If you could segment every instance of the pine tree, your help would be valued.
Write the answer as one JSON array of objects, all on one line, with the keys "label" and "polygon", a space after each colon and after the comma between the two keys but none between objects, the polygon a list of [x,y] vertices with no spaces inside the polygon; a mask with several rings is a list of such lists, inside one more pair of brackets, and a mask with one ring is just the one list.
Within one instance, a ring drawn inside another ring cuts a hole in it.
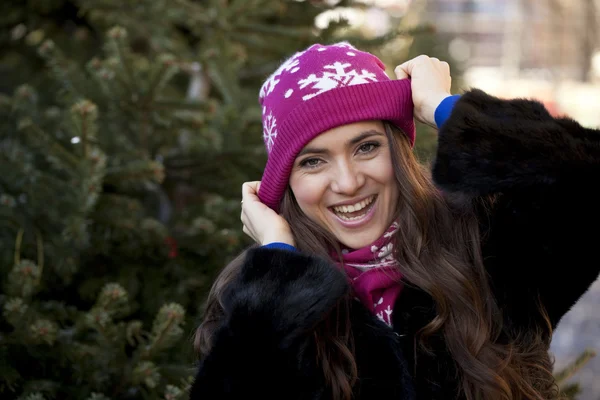
[{"label": "pine tree", "polygon": [[[4,78],[0,86],[0,312],[0,396],[4,399],[183,399],[193,373],[192,333],[201,319],[202,301],[217,271],[249,242],[239,227],[239,189],[243,181],[258,179],[265,161],[257,96],[261,82],[287,55],[314,42],[328,43],[354,34],[342,20],[321,31],[314,27],[315,16],[331,7],[326,1],[229,0],[5,0],[0,6],[0,72]],[[377,46],[411,32],[398,28],[384,38],[365,39],[358,45]],[[336,5],[363,7],[360,2],[342,1]]]}]

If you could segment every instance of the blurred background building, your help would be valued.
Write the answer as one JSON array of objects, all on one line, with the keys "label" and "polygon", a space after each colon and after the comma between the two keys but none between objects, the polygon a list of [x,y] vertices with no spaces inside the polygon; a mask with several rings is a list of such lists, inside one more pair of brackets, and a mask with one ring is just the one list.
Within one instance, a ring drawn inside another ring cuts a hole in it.
[{"label": "blurred background building", "polygon": [[596,46],[598,41],[598,5],[596,0],[569,1],[565,0],[428,0],[424,19],[434,25],[439,33],[450,40],[449,50],[452,57],[464,65],[466,83],[506,97],[525,96],[534,96],[543,101],[552,112],[559,114],[567,114],[589,126],[600,126],[600,115],[594,100],[600,98],[600,54]]}]

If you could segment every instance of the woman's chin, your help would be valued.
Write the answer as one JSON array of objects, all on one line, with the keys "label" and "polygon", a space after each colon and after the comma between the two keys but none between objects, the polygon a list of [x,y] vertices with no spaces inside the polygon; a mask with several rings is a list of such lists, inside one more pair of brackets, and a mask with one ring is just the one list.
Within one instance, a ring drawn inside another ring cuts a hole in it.
[{"label": "woman's chin", "polygon": [[337,238],[340,243],[344,248],[353,249],[359,249],[370,245],[377,240],[383,235],[384,229],[380,232],[368,232],[372,230],[363,232],[359,232],[348,234],[343,234],[338,236]]}]

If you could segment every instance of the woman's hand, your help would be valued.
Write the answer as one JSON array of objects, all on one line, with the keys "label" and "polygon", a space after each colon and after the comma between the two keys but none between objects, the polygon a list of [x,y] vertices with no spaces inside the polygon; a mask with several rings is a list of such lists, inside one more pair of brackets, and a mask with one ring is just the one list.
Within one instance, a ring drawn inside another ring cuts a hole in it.
[{"label": "woman's hand", "polygon": [[414,115],[416,120],[436,128],[435,119],[435,111],[441,101],[450,95],[451,85],[451,77],[449,64],[438,59],[424,55],[420,55],[396,67],[395,72],[397,79],[411,79],[412,96],[414,105]]},{"label": "woman's hand", "polygon": [[295,246],[294,239],[289,226],[286,220],[259,200],[258,193],[260,186],[260,181],[247,182],[242,185],[242,205],[241,220],[243,224],[243,232],[249,236],[260,245],[264,245],[275,242],[280,242]]}]

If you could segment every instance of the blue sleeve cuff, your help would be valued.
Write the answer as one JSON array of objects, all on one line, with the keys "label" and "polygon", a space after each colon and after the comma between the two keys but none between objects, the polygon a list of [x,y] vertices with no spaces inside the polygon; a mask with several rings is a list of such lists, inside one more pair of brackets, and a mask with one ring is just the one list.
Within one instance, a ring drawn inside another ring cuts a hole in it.
[{"label": "blue sleeve cuff", "polygon": [[452,95],[445,98],[438,106],[435,111],[434,116],[435,122],[438,128],[442,126],[449,117],[456,102],[460,99],[461,95]]},{"label": "blue sleeve cuff", "polygon": [[286,243],[277,242],[273,242],[262,246],[263,248],[278,249],[286,250],[291,251],[296,251],[297,249],[293,246],[290,245]]}]

